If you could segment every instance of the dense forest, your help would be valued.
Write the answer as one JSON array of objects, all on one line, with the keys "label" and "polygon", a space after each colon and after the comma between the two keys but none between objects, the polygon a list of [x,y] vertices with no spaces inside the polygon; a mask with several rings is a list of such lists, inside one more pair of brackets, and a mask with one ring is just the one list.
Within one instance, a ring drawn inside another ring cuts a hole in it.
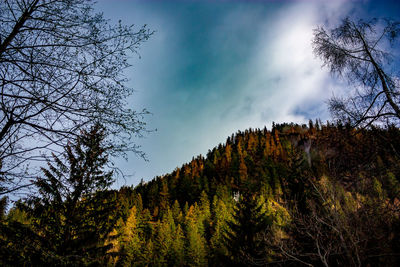
[{"label": "dense forest", "polygon": [[[46,179],[36,180],[39,194],[22,201],[5,213],[6,199],[2,200],[0,248],[2,265],[41,265],[47,263],[58,265],[164,266],[219,266],[223,265],[246,266],[284,265],[289,266],[394,266],[399,264],[400,238],[399,198],[400,186],[400,130],[395,127],[363,129],[340,124],[335,125],[309,121],[309,125],[283,124],[273,125],[272,129],[251,129],[229,136],[225,142],[210,150],[205,157],[199,156],[171,173],[133,187],[124,187],[118,190],[103,190],[112,177],[101,166],[106,162],[105,149],[101,149],[102,132],[99,126],[84,134],[77,144],[68,146],[66,159],[57,158],[44,172]],[[59,181],[67,169],[74,170],[68,173],[64,188]]]}]

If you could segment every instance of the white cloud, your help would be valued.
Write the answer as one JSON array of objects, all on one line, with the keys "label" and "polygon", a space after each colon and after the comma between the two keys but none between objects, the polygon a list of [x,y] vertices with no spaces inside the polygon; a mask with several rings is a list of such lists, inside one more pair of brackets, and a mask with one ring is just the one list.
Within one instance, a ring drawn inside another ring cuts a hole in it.
[{"label": "white cloud", "polygon": [[[317,24],[333,23],[337,20],[338,14],[346,14],[348,6],[345,2],[331,1],[327,3],[295,3],[278,9],[273,5],[274,10],[258,10],[258,7],[249,5],[225,12],[208,36],[209,47],[215,53],[225,53],[220,59],[230,61],[230,57],[236,57],[241,60],[223,70],[218,69],[221,65],[210,65],[208,71],[210,75],[197,88],[170,88],[184,66],[180,65],[179,39],[182,33],[182,26],[170,16],[163,16],[163,12],[156,12],[157,17],[148,9],[141,16],[150,18],[158,32],[145,46],[142,59],[133,71],[135,86],[143,94],[135,103],[142,104],[154,113],[149,122],[150,127],[158,128],[158,132],[140,141],[149,156],[150,162],[146,163],[131,157],[129,163],[123,163],[125,169],[137,170],[137,174],[129,183],[137,184],[140,178],[150,179],[154,176],[163,174],[188,161],[194,156],[205,153],[237,131],[249,128],[269,126],[273,122],[307,122],[309,118],[319,117],[323,119],[328,117],[324,100],[331,96],[331,92],[337,85],[331,79],[327,70],[321,70],[321,62],[314,57],[311,46],[312,30]],[[260,37],[250,40],[245,36],[250,29]]]},{"label": "white cloud", "polygon": [[251,121],[253,125],[247,126],[259,127],[272,121],[280,122],[284,121],[305,122],[310,118],[299,114],[299,109],[304,109],[302,113],[310,115],[306,108],[311,107],[315,110],[315,105],[319,106],[318,111],[311,119],[318,118],[326,119],[328,115],[324,101],[331,96],[331,92],[337,86],[326,69],[321,69],[322,62],[313,55],[311,43],[313,36],[313,28],[325,21],[332,21],[337,19],[337,14],[343,12],[346,8],[342,3],[336,2],[335,4],[325,5],[319,5],[307,3],[296,4],[286,8],[277,13],[273,19],[266,19],[260,33],[260,38],[258,46],[249,65],[254,71],[247,81],[242,91],[242,97],[243,101],[237,109],[238,115],[246,104],[247,97],[253,99],[252,108],[255,112],[243,117],[244,122]]}]

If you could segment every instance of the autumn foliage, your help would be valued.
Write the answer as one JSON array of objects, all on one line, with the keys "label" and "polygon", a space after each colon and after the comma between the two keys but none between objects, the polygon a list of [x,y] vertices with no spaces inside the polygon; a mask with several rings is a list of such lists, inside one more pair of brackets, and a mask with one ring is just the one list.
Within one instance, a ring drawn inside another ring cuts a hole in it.
[{"label": "autumn foliage", "polygon": [[[262,266],[266,265],[351,266],[396,266],[400,260],[398,252],[400,248],[399,238],[400,148],[400,131],[396,127],[363,129],[356,129],[346,125],[334,125],[309,122],[309,125],[282,124],[273,126],[272,130],[262,129],[251,129],[229,136],[226,142],[209,151],[205,157],[199,156],[171,173],[140,184],[135,187],[125,187],[100,196],[104,197],[103,203],[115,203],[115,211],[108,213],[108,221],[113,223],[108,234],[99,236],[97,247],[109,249],[97,261],[104,265],[121,266]],[[12,225],[22,211],[14,208],[2,217],[2,227],[15,230]],[[37,218],[26,214],[23,220],[18,219],[39,238],[46,232],[35,228]],[[2,247],[1,253],[6,253],[8,248],[18,255],[18,247]],[[7,244],[7,235],[0,235],[2,244]],[[86,200],[82,198],[79,203],[84,206]]]}]

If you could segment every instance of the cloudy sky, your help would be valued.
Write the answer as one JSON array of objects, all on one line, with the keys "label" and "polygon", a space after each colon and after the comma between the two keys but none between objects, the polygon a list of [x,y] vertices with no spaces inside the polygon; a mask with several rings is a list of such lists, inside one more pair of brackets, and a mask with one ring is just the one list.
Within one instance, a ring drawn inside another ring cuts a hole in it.
[{"label": "cloudy sky", "polygon": [[137,184],[142,178],[146,181],[169,172],[200,154],[204,154],[233,133],[250,128],[270,127],[273,121],[305,123],[310,119],[328,120],[329,116],[325,102],[331,96],[345,92],[347,85],[331,77],[329,73],[313,55],[311,44],[313,29],[318,26],[334,27],[346,16],[357,18],[389,17],[400,20],[400,1],[337,1],[333,0],[273,1],[231,1],[227,0],[201,1],[163,1],[99,0],[96,9],[113,22],[120,20],[125,24],[146,25],[156,33],[140,49],[140,60],[136,55],[132,59],[133,67],[125,73],[136,92],[129,101],[130,106],[136,110],[147,109],[153,114],[145,118],[149,129],[158,129],[137,141],[147,155],[148,162],[132,154],[127,161],[117,160],[118,164],[125,173],[132,175],[125,181],[120,179],[116,186]]}]

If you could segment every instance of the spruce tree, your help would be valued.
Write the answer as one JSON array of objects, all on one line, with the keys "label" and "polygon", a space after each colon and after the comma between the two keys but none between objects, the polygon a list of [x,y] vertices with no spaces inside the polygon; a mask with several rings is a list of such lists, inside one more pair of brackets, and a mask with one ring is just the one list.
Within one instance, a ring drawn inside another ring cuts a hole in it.
[{"label": "spruce tree", "polygon": [[213,212],[212,221],[211,225],[212,225],[210,241],[210,249],[212,266],[219,266],[222,260],[221,258],[225,257],[228,253],[224,241],[224,234],[228,229],[228,223],[232,218],[231,213],[230,203],[226,203],[221,199],[220,199],[215,195],[213,200],[212,211]]},{"label": "spruce tree", "polygon": [[119,256],[117,260],[117,266],[124,266],[131,265],[131,263],[139,260],[141,256],[141,247],[143,244],[142,240],[140,240],[140,228],[138,227],[140,219],[136,206],[133,206],[129,211],[128,217],[119,229],[117,244],[118,244]]},{"label": "spruce tree", "polygon": [[154,239],[155,243],[154,246],[156,251],[157,259],[158,260],[157,265],[166,265],[172,262],[173,259],[171,259],[173,252],[172,245],[176,226],[175,225],[174,220],[172,216],[172,212],[168,209],[164,215],[162,221],[158,221],[157,226],[157,231]]},{"label": "spruce tree", "polygon": [[178,224],[176,228],[172,245],[172,255],[171,259],[172,261],[170,265],[171,266],[185,266],[185,237],[182,229],[180,224]]},{"label": "spruce tree", "polygon": [[53,155],[53,160],[48,162],[48,169],[42,169],[45,176],[34,181],[39,193],[30,198],[25,207],[29,214],[35,219],[33,224],[34,230],[46,240],[49,251],[54,255],[54,260],[57,265],[68,265],[99,264],[105,257],[111,245],[105,246],[104,242],[107,238],[118,218],[117,213],[118,209],[115,194],[105,190],[113,183],[112,172],[104,170],[108,160],[108,152],[111,147],[105,147],[103,143],[105,138],[104,129],[99,125],[95,125],[88,131],[83,131],[73,144],[69,143],[65,148],[64,158]]},{"label": "spruce tree", "polygon": [[195,205],[190,207],[188,211],[185,219],[186,233],[186,258],[187,256],[186,262],[187,266],[207,266],[206,255],[207,255],[206,240],[201,232],[201,226],[202,228],[201,222],[197,219],[200,214],[199,209],[196,202]]},{"label": "spruce tree", "polygon": [[272,223],[270,218],[262,212],[262,205],[259,204],[257,200],[257,196],[249,191],[244,191],[237,204],[234,211],[233,218],[228,224],[228,230],[225,231],[225,246],[227,247],[229,255],[226,258],[227,264],[232,264],[236,266],[244,266],[257,265],[258,262],[263,262],[265,255],[265,249],[263,240],[264,234]]}]

